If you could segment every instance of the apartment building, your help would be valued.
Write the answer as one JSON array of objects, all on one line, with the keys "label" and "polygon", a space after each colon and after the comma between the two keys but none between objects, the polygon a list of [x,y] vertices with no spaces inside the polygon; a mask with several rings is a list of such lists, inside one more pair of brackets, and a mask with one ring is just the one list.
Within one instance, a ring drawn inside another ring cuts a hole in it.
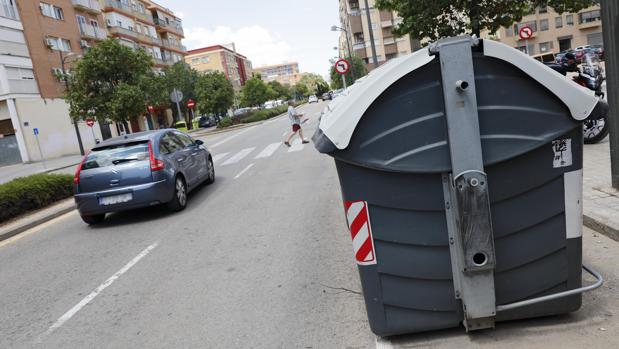
[{"label": "apartment building", "polygon": [[143,0],[100,0],[105,19],[105,24],[111,36],[119,39],[120,43],[132,48],[142,48],[152,56],[157,68],[162,68],[182,60],[186,53],[186,49],[181,42],[184,37],[181,19],[174,15],[172,11],[151,1]]},{"label": "apartment building", "polygon": [[[506,44],[519,49],[532,55],[550,52],[555,53],[572,49],[578,46],[603,44],[601,15],[599,4],[575,13],[567,13],[559,14],[550,7],[541,7],[537,8],[519,22],[507,28],[501,28],[498,32],[498,40]],[[520,40],[518,33],[523,26],[530,26],[534,32],[533,37],[527,40]]]},{"label": "apartment building", "polygon": [[238,91],[251,76],[253,70],[251,61],[245,56],[236,51],[234,43],[227,45],[217,45],[195,49],[188,51],[185,60],[190,66],[200,72],[218,71],[224,73],[232,85],[234,89]]},{"label": "apartment building", "polygon": [[[68,106],[63,99],[63,85],[55,74],[61,71],[62,61],[69,66],[72,59],[81,53],[80,43],[90,44],[105,37],[90,29],[93,25],[91,21],[101,22],[100,13],[96,13],[96,8],[85,8],[90,3],[78,0],[48,1],[44,2],[20,0],[0,0],[0,166],[12,163],[35,161],[78,152],[78,143],[76,133],[68,112]],[[91,130],[84,124],[80,122],[79,127],[84,145],[88,147],[94,145]],[[88,31],[83,37],[80,33],[78,16],[82,16],[85,21],[81,28]],[[41,148],[40,152],[35,135],[35,128]],[[98,125],[95,132],[101,137]]]},{"label": "apartment building", "polygon": [[304,73],[300,73],[299,68],[298,62],[288,62],[286,63],[278,64],[259,67],[254,69],[254,72],[260,74],[263,81],[269,82],[270,81],[277,81],[282,84],[292,86],[298,83]]},{"label": "apartment building", "polygon": [[[341,25],[347,32],[353,54],[361,58],[365,63],[368,72],[374,68],[370,37],[370,30],[372,30],[376,51],[377,63],[382,64],[390,59],[397,57],[401,55],[408,54],[421,47],[417,40],[411,40],[408,35],[398,38],[392,33],[393,28],[401,20],[395,12],[387,11],[380,11],[374,7],[375,0],[368,0],[368,4],[370,12],[371,23],[368,23],[364,0],[339,0],[340,21]],[[346,32],[342,32],[339,41],[339,48],[340,56],[347,56],[348,47],[346,42],[347,38]]]}]

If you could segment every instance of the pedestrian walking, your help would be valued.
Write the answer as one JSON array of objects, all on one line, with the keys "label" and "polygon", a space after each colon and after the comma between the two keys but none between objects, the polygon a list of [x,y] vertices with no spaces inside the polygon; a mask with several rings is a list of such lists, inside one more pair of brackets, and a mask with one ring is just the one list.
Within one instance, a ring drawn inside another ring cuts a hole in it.
[{"label": "pedestrian walking", "polygon": [[285,145],[289,147],[291,146],[290,142],[296,133],[298,132],[303,144],[304,143],[310,143],[304,138],[301,126],[301,118],[303,114],[297,112],[293,105],[294,104],[291,99],[288,103],[288,115],[290,122],[292,126],[292,131],[284,143]]}]

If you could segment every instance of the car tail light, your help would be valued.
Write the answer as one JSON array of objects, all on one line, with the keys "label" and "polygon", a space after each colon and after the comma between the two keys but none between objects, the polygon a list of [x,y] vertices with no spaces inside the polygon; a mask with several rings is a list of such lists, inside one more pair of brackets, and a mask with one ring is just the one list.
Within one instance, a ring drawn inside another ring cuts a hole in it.
[{"label": "car tail light", "polygon": [[78,185],[80,181],[80,175],[82,168],[82,167],[86,160],[90,152],[88,152],[88,154],[87,152],[78,166],[77,166],[73,181],[74,184]]},{"label": "car tail light", "polygon": [[151,142],[149,142],[148,145],[149,154],[151,171],[153,172],[162,170],[165,168],[165,164],[162,160],[155,158]]}]

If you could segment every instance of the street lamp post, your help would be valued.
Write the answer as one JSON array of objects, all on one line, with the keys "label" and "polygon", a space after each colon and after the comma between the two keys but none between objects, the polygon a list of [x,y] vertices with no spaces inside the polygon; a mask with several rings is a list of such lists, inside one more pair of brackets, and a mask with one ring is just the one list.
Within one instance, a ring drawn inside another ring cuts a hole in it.
[{"label": "street lamp post", "polygon": [[[59,50],[61,66],[64,81],[66,90],[68,91],[69,87],[68,79],[67,79],[65,67],[65,60],[69,57],[74,56],[76,55],[72,52],[65,56],[63,56],[63,51]],[[81,156],[85,154],[83,145],[78,125],[77,120],[73,120],[73,122],[78,142],[80,152]]]},{"label": "street lamp post", "polygon": [[353,82],[356,80],[353,61],[352,53],[351,48],[348,31],[345,29],[334,25],[331,27],[331,31],[343,31],[345,34],[346,41],[348,50],[348,55],[350,60],[351,60],[350,64],[351,70],[351,74]]},{"label": "street lamp post", "polygon": [[368,0],[365,0],[366,16],[367,16],[368,28],[371,43],[371,47],[373,58],[373,62],[375,69],[379,66],[378,64],[376,50],[373,32],[372,24],[371,20],[370,9],[368,4]]}]

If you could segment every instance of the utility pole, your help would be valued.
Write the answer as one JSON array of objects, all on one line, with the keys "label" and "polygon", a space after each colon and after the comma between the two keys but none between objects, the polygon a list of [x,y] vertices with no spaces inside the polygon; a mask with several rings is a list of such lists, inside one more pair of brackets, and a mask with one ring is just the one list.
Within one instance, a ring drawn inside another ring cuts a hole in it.
[{"label": "utility pole", "polygon": [[376,69],[379,65],[377,59],[375,43],[374,38],[372,25],[371,18],[370,9],[368,4],[368,0],[365,0],[366,15],[367,17],[368,29],[370,38],[373,61],[374,66]]},{"label": "utility pole", "polygon": [[619,5],[616,0],[601,0],[601,10],[605,56],[605,60],[607,87],[607,100],[609,104],[609,126],[610,134],[609,138],[610,144],[611,170],[611,180],[613,188],[619,189],[619,107],[619,36],[616,34],[619,29],[619,25],[616,20],[619,20]]},{"label": "utility pole", "polygon": [[[60,50],[59,50],[61,65],[62,72],[66,90],[67,90],[68,92],[69,88],[68,80],[65,68],[65,59],[75,54],[70,54],[66,56],[63,56],[62,52],[64,51]],[[74,125],[75,130],[78,142],[80,153],[82,156],[85,155],[84,149],[81,137],[77,120],[72,120]]]}]

